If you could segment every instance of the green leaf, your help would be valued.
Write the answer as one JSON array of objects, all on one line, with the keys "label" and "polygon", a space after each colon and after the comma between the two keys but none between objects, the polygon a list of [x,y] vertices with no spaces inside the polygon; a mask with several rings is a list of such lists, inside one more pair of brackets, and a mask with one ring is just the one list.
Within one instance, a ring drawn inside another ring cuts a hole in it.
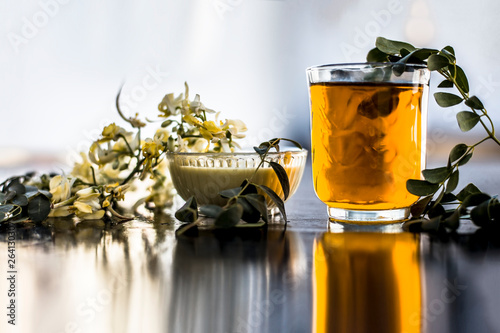
[{"label": "green leaf", "polygon": [[0,205],[0,212],[4,213],[8,213],[9,212],[15,208],[15,205],[9,204],[5,204],[7,205]]},{"label": "green leaf", "polygon": [[173,120],[164,120],[166,121],[162,122],[161,127],[167,127],[173,123]]},{"label": "green leaf", "polygon": [[444,208],[441,204],[436,204],[428,211],[428,215],[430,219],[437,217],[443,216],[446,212]]},{"label": "green leaf", "polygon": [[437,217],[432,218],[429,220],[423,220],[422,222],[421,229],[424,231],[437,231],[439,228],[442,217],[441,216],[437,216]]},{"label": "green leaf", "polygon": [[500,221],[500,204],[497,198],[494,197],[484,201],[471,210],[470,216],[473,223],[477,225],[482,227],[486,227],[493,226],[495,221],[496,222]]},{"label": "green leaf", "polygon": [[303,149],[301,144],[298,142],[294,140],[285,138],[280,138],[281,141],[287,141],[291,143],[296,147],[300,149]]},{"label": "green leaf", "polygon": [[290,190],[290,186],[288,176],[285,169],[280,164],[271,161],[269,163],[275,172],[280,183],[284,194],[284,201],[288,198]]},{"label": "green leaf", "polygon": [[247,194],[245,197],[248,202],[259,211],[261,215],[263,220],[268,223],[268,217],[267,206],[265,198],[261,195],[257,194]]},{"label": "green leaf", "polygon": [[46,197],[42,195],[39,195],[34,197],[29,201],[28,206],[28,215],[30,219],[36,223],[41,222],[47,218],[51,210],[51,204],[50,200]]},{"label": "green leaf", "polygon": [[452,88],[454,85],[452,81],[447,80],[443,80],[438,86],[438,88]]},{"label": "green leaf", "polygon": [[456,83],[459,88],[466,93],[469,93],[469,85],[468,80],[465,73],[461,67],[457,65],[456,66]]},{"label": "green leaf", "polygon": [[442,51],[445,51],[454,56],[455,56],[455,52],[453,47],[451,46],[447,46],[445,47],[444,47]]},{"label": "green leaf", "polygon": [[408,191],[412,194],[413,194],[417,196],[425,196],[434,194],[439,188],[439,184],[434,184],[424,180],[422,180],[411,179],[407,181],[406,186]]},{"label": "green leaf", "polygon": [[191,196],[180,209],[175,212],[175,216],[179,221],[186,222],[193,222],[197,220],[198,218],[197,202],[194,196]]},{"label": "green leaf", "polygon": [[263,148],[253,147],[256,152],[261,156],[265,154],[266,154],[267,150],[267,148]]},{"label": "green leaf", "polygon": [[285,221],[287,221],[287,217],[286,215],[284,203],[280,197],[271,189],[268,187],[264,185],[258,185],[259,188],[266,193],[269,197],[275,204],[280,211]]},{"label": "green leaf", "polygon": [[476,113],[468,111],[462,111],[456,114],[456,116],[458,124],[462,132],[466,132],[470,130],[475,127],[478,122],[479,122],[480,118]]},{"label": "green leaf", "polygon": [[255,223],[259,221],[260,219],[261,214],[260,213],[254,206],[249,203],[245,197],[240,197],[237,199],[237,203],[241,205],[243,209],[243,215],[242,213],[241,219],[249,223]]},{"label": "green leaf", "polygon": [[466,155],[458,162],[458,166],[460,166],[464,165],[468,162],[469,162],[473,155],[473,152],[471,152]]},{"label": "green leaf", "polygon": [[222,211],[222,207],[215,205],[202,205],[201,207],[200,205],[199,212],[200,214],[211,218],[216,218]]},{"label": "green leaf", "polygon": [[[241,195],[245,195],[253,193],[254,194],[258,193],[256,185],[252,183],[249,183],[248,182],[249,181],[245,179],[240,186],[240,188],[245,188],[245,189],[241,194]],[[247,182],[249,184],[247,186]]]},{"label": "green leaf", "polygon": [[457,199],[462,202],[466,199],[465,198],[472,194],[477,193],[481,193],[481,192],[474,184],[470,183],[460,191],[457,195]]},{"label": "green leaf", "polygon": [[457,198],[454,194],[450,193],[445,193],[445,194],[441,200],[441,203],[445,204],[446,203],[456,202],[457,200]]},{"label": "green leaf", "polygon": [[28,204],[28,198],[23,194],[18,194],[11,202],[16,205],[23,206],[29,205]]},{"label": "green leaf", "polygon": [[19,179],[18,181],[17,179],[13,181],[6,187],[7,191],[15,191],[17,195],[18,194],[22,194],[26,193],[26,189],[25,186],[19,183]]},{"label": "green leaf", "polygon": [[6,216],[5,213],[1,212],[0,213],[0,222],[4,222],[6,220]]},{"label": "green leaf", "polygon": [[459,225],[460,217],[460,210],[457,209],[448,217],[443,220],[442,223],[444,226],[452,230],[454,230],[458,229]]},{"label": "green leaf", "polygon": [[217,218],[214,223],[216,227],[221,228],[227,228],[234,227],[240,220],[243,214],[243,207],[237,203],[230,206],[222,211]]},{"label": "green leaf", "polygon": [[370,62],[387,62],[388,60],[388,58],[387,54],[381,51],[378,48],[374,48],[370,50],[367,55],[367,61]]},{"label": "green leaf", "polygon": [[412,217],[419,217],[425,213],[427,206],[432,199],[432,195],[429,195],[419,200],[414,204],[412,205],[410,210],[411,212]]},{"label": "green leaf", "polygon": [[453,192],[456,188],[458,184],[459,180],[459,171],[457,168],[451,175],[447,183],[445,193],[449,193]]},{"label": "green leaf", "polygon": [[438,105],[442,107],[450,107],[459,104],[463,101],[463,98],[454,94],[443,92],[438,92],[434,94],[434,97]]},{"label": "green leaf", "polygon": [[390,40],[382,37],[378,37],[376,40],[376,47],[381,51],[388,54],[392,54],[394,55],[401,54],[401,50],[403,49],[407,50],[411,52],[417,49],[412,45],[408,43]]},{"label": "green leaf", "polygon": [[425,179],[426,180],[431,183],[436,184],[443,182],[450,174],[451,170],[449,168],[445,167],[441,167],[437,168],[431,169],[426,169],[422,171],[422,173]]},{"label": "green leaf", "polygon": [[242,189],[241,187],[237,187],[237,188],[223,190],[219,192],[219,195],[224,198],[230,198],[234,197],[238,195]]},{"label": "green leaf", "polygon": [[484,106],[480,100],[475,96],[470,96],[465,102],[466,105],[474,109],[480,110],[485,108],[484,107]]},{"label": "green leaf", "polygon": [[2,204],[5,200],[5,195],[6,197],[5,193],[1,192],[0,193],[0,204]]},{"label": "green leaf", "polygon": [[485,201],[491,198],[488,194],[480,192],[478,193],[474,193],[469,195],[463,200],[461,205],[463,209],[464,209],[471,206],[476,206]]},{"label": "green leaf", "polygon": [[258,228],[262,227],[266,225],[266,222],[262,221],[262,222],[253,223],[249,223],[239,224],[235,225],[236,228]]},{"label": "green leaf", "polygon": [[437,54],[431,54],[428,59],[427,64],[428,68],[432,71],[441,69],[444,67],[448,66],[450,63],[448,59],[444,56]]},{"label": "green leaf", "polygon": [[449,162],[450,164],[462,157],[467,151],[468,150],[468,146],[466,144],[460,143],[453,147],[449,155]]}]

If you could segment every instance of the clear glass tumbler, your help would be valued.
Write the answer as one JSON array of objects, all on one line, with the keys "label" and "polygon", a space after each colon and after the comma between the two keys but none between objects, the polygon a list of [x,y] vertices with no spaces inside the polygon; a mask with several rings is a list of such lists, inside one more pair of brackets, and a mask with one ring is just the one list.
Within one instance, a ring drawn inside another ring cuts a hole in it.
[{"label": "clear glass tumbler", "polygon": [[409,215],[410,207],[418,198],[407,191],[405,182],[409,179],[421,179],[421,171],[425,168],[427,107],[430,72],[425,65],[408,64],[402,69],[400,65],[389,63],[357,63],[351,64],[324,65],[307,68],[311,108],[312,166],[314,187],[317,195],[327,206],[330,220],[363,224],[390,223],[406,219]]}]

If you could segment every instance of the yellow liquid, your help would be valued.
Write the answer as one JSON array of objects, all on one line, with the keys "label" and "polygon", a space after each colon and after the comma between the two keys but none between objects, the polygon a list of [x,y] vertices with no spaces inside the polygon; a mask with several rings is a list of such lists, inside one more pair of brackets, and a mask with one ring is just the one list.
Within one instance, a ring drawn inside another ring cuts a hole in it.
[{"label": "yellow liquid", "polygon": [[410,233],[392,234],[358,233],[326,233],[315,243],[314,264],[314,297],[313,332],[330,332],[347,333],[358,332],[409,333],[421,331],[421,307],[422,303],[419,258],[419,237]]},{"label": "yellow liquid", "polygon": [[374,83],[319,83],[310,86],[312,135],[312,157],[313,181],[317,196],[330,207],[363,210],[382,210],[408,207],[418,199],[406,191],[406,181],[411,178],[421,179],[421,171],[425,164],[425,118],[422,122],[422,97],[425,89],[421,86]]}]

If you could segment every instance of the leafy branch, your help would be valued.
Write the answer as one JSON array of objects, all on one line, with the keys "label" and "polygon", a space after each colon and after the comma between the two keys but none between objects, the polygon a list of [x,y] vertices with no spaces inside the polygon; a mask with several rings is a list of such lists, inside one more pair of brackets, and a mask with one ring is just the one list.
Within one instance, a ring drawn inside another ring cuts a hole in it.
[{"label": "leafy branch", "polygon": [[[474,223],[480,226],[494,226],[500,224],[500,204],[497,198],[482,192],[473,184],[469,184],[456,195],[453,194],[457,187],[459,180],[459,168],[469,162],[473,155],[475,148],[486,141],[491,140],[500,146],[500,140],[496,137],[494,124],[482,102],[477,96],[470,94],[469,82],[464,71],[457,63],[454,48],[449,45],[440,50],[424,48],[417,48],[406,42],[393,41],[380,37],[376,39],[376,47],[368,53],[367,60],[371,62],[390,62],[394,64],[393,69],[394,74],[398,76],[404,72],[406,63],[425,64],[429,70],[439,73],[444,79],[437,88],[446,89],[455,88],[458,94],[442,91],[434,93],[434,97],[438,105],[444,108],[464,104],[468,109],[457,113],[456,117],[460,130],[467,133],[479,123],[488,135],[472,145],[461,143],[454,146],[449,155],[447,165],[443,167],[423,170],[424,180],[416,179],[407,180],[407,188],[410,193],[423,197],[411,208],[412,220],[406,224],[409,230],[435,230],[444,227],[454,230],[458,228],[460,218],[467,215],[470,207],[474,207],[470,212],[470,217]],[[452,204],[452,208],[444,207]]]},{"label": "leafy branch", "polygon": [[[194,196],[188,199],[184,205],[175,213],[175,217],[182,222],[190,223],[180,227],[177,233],[178,236],[190,229],[198,226],[205,220],[204,217],[214,219],[212,228],[217,229],[225,229],[235,227],[260,227],[265,226],[268,222],[268,208],[266,200],[266,196],[275,204],[286,223],[287,219],[284,202],[288,198],[290,191],[289,178],[283,166],[267,158],[271,150],[280,151],[280,141],[288,141],[300,149],[303,147],[297,142],[293,140],[282,138],[275,138],[264,142],[253,149],[260,155],[260,162],[252,175],[249,179],[245,179],[239,187],[220,191],[219,195],[223,198],[227,199],[227,203],[222,207],[215,205],[198,205]],[[265,165],[266,163],[272,168],[278,179],[283,193],[283,198],[270,188],[264,185],[258,184],[253,181],[259,169]],[[241,219],[246,223],[240,224]]]}]

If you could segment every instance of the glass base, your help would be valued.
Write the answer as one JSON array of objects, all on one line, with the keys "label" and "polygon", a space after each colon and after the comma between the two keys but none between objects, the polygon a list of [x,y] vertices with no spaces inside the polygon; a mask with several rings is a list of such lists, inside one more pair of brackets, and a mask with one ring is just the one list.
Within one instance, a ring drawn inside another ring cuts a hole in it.
[{"label": "glass base", "polygon": [[407,219],[410,214],[410,207],[405,208],[386,210],[353,210],[340,208],[328,207],[328,213],[330,221],[354,224],[362,224],[366,225],[381,224],[388,224],[401,222]]}]

